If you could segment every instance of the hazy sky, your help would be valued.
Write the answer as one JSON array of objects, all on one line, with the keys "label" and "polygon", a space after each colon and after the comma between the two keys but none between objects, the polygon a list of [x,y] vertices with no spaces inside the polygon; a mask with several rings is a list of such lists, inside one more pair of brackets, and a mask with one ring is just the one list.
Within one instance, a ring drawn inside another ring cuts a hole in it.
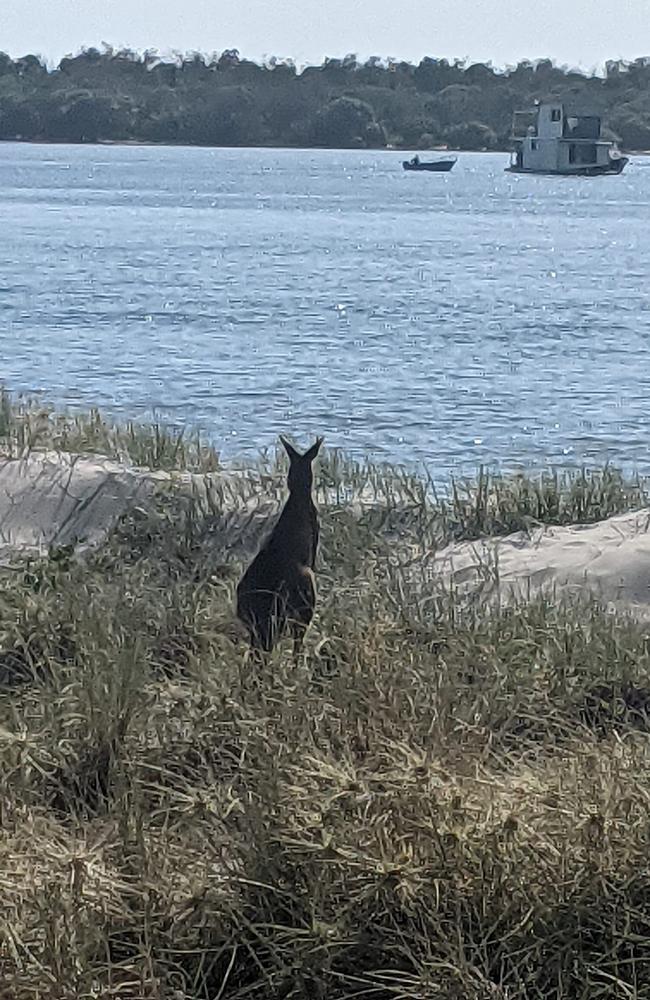
[{"label": "hazy sky", "polygon": [[550,57],[562,64],[592,68],[610,58],[632,58],[650,54],[650,0],[113,0],[0,0],[0,48],[14,56],[33,52],[54,60],[85,45],[98,45],[102,42],[141,49],[146,48],[212,51],[235,47],[246,57],[259,59],[270,54],[294,58],[298,63],[319,62],[325,55],[340,56],[350,52],[419,60],[423,55],[489,61],[500,67],[524,58]]}]

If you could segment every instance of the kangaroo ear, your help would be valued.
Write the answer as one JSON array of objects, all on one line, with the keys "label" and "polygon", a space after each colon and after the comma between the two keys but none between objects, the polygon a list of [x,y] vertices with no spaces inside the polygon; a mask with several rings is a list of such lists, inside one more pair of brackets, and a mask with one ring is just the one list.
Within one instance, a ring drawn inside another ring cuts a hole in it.
[{"label": "kangaroo ear", "polygon": [[324,439],[323,437],[318,437],[316,441],[308,450],[303,457],[312,463],[318,454]]},{"label": "kangaroo ear", "polygon": [[291,462],[301,457],[300,455],[287,439],[280,435],[280,440],[289,458]]}]

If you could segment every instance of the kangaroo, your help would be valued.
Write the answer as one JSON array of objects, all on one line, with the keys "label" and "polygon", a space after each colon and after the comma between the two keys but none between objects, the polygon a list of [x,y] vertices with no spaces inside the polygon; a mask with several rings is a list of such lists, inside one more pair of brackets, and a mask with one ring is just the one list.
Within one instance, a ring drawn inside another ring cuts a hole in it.
[{"label": "kangaroo", "polygon": [[284,438],[279,438],[290,460],[287,482],[289,495],[272,532],[244,574],[237,588],[237,615],[248,630],[252,649],[269,653],[289,627],[293,640],[294,657],[298,657],[307,628],[312,620],[316,599],[314,571],[319,537],[318,514],[312,498],[313,475],[312,464],[322,445],[322,436],[302,455]]}]

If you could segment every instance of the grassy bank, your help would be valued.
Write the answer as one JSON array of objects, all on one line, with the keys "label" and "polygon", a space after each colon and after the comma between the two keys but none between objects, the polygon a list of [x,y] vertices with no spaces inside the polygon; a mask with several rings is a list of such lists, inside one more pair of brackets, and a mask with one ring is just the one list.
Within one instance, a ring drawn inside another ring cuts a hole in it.
[{"label": "grassy bank", "polygon": [[[320,503],[351,507],[361,502],[377,507],[376,515],[366,514],[373,531],[401,519],[416,525],[421,540],[438,545],[454,540],[466,540],[527,530],[538,524],[593,523],[618,514],[650,505],[650,482],[637,476],[626,476],[617,468],[551,470],[534,475],[500,474],[481,469],[473,479],[454,479],[441,491],[426,471],[415,473],[398,466],[353,460],[332,448],[321,456],[315,489]],[[280,501],[285,491],[284,459],[271,451],[260,455],[258,461],[246,467],[244,476],[228,476],[233,470],[221,462],[217,448],[194,432],[176,431],[157,424],[113,423],[96,410],[86,413],[68,414],[27,402],[18,402],[0,388],[0,456],[15,457],[49,450],[84,455],[99,455],[156,471],[186,470],[196,473],[220,473],[229,478],[228,502],[245,504],[260,494]]]},{"label": "grassy bank", "polygon": [[[104,997],[206,1000],[369,997],[378,1000],[549,1000],[559,998],[650,997],[648,833],[650,644],[644,627],[606,614],[592,602],[556,606],[540,601],[488,614],[430,594],[412,569],[441,540],[549,520],[590,520],[645,503],[645,488],[610,470],[541,479],[483,479],[438,499],[424,480],[329,455],[319,487],[340,496],[324,511],[319,609],[303,663],[296,666],[281,648],[264,667],[251,668],[232,622],[232,599],[242,557],[216,504],[210,513],[169,505],[127,516],[101,550],[79,563],[67,550],[0,576],[0,887],[0,997],[4,1000]],[[0,446],[6,453],[51,446],[105,453],[160,467],[219,468],[216,452],[157,430],[111,428],[99,417],[68,419],[28,415],[4,401]],[[231,485],[231,498],[280,494],[281,481],[273,458]],[[376,503],[366,510],[351,501],[374,490]]]}]

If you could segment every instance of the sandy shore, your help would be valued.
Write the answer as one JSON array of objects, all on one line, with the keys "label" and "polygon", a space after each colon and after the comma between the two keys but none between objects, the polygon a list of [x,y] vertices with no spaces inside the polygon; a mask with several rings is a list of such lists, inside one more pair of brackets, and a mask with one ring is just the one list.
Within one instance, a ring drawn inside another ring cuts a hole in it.
[{"label": "sandy shore", "polygon": [[[594,593],[610,606],[630,610],[641,617],[650,616],[650,509],[619,515],[597,524],[537,528],[505,537],[452,544],[436,553],[423,553],[432,587],[451,588],[461,596],[487,601],[525,596],[542,591],[561,593]],[[198,497],[205,492],[211,478],[183,473],[148,472],[99,457],[47,453],[33,453],[23,459],[0,459],[0,560],[7,563],[19,556],[45,554],[51,546],[76,544],[82,548],[99,544],[120,516],[133,506],[146,504],[159,489],[172,488]],[[233,504],[224,504],[224,513],[246,523],[246,535],[254,541],[278,505],[261,497],[235,511]]]},{"label": "sandy shore", "polygon": [[470,593],[482,599],[525,597],[542,592],[550,594],[592,594],[613,608],[630,611],[641,617],[650,617],[650,510],[646,509],[615,516],[596,524],[540,527],[529,533],[519,532],[505,537],[449,545],[434,558],[431,569],[434,575],[444,579],[461,595]]}]

